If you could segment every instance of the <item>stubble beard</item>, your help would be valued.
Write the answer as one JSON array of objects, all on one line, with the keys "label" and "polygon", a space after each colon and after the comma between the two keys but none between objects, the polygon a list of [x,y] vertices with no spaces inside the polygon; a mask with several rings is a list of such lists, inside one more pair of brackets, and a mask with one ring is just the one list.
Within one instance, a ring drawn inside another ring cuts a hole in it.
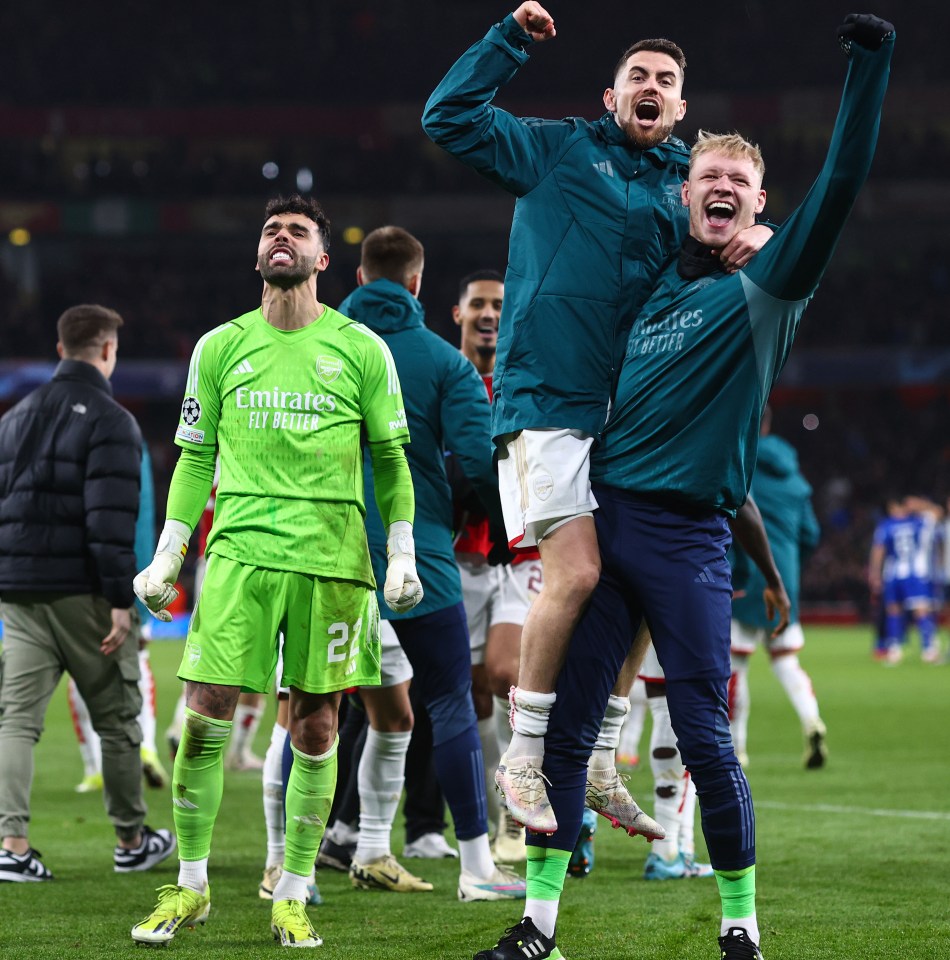
[{"label": "stubble beard", "polygon": [[672,122],[644,130],[632,122],[622,126],[625,132],[632,143],[641,150],[649,149],[668,139],[676,123]]},{"label": "stubble beard", "polygon": [[266,254],[261,254],[258,258],[259,272],[266,283],[284,290],[288,290],[307,282],[313,273],[316,261],[316,257],[301,257],[290,266],[271,264]]}]

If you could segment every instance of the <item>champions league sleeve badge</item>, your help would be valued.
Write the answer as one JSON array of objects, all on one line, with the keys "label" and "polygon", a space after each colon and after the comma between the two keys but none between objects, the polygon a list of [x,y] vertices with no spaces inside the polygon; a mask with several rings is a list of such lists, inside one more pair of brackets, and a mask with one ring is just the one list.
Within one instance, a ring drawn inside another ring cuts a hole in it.
[{"label": "champions league sleeve badge", "polygon": [[192,426],[200,420],[201,416],[201,409],[200,404],[197,398],[193,396],[187,396],[183,402],[181,410],[181,417],[182,421],[185,425]]}]

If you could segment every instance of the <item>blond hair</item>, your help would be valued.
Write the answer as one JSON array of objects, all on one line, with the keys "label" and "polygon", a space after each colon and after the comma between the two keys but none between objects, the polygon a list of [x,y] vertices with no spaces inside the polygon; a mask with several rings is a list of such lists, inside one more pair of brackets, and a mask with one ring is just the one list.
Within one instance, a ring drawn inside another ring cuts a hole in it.
[{"label": "blond hair", "polygon": [[711,152],[719,153],[731,159],[746,159],[750,160],[761,178],[764,178],[765,164],[759,146],[747,140],[736,132],[725,134],[716,134],[700,129],[690,154],[690,169],[698,157]]}]

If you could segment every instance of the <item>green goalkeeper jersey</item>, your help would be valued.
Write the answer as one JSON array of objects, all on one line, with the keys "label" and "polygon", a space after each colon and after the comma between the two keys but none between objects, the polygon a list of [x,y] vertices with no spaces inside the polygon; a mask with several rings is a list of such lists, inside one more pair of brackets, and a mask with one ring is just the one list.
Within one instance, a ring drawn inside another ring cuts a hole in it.
[{"label": "green goalkeeper jersey", "polygon": [[327,306],[319,319],[301,330],[283,331],[268,324],[260,308],[209,331],[195,344],[175,443],[187,449],[216,447],[221,461],[214,520],[205,551],[256,566],[352,580],[375,586],[365,533],[361,436],[371,443],[404,444],[409,438],[400,385],[390,351],[380,337]]}]

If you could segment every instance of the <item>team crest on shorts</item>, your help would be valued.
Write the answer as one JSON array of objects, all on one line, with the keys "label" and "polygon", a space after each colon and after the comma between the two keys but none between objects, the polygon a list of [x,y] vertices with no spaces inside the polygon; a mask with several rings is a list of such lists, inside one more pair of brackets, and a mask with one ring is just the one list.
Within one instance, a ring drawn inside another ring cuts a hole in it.
[{"label": "team crest on shorts", "polygon": [[200,420],[201,416],[201,409],[200,404],[197,398],[193,396],[186,396],[182,404],[181,413],[182,421],[188,426],[192,426]]},{"label": "team crest on shorts", "polygon": [[539,500],[546,501],[550,496],[554,488],[554,482],[552,477],[546,473],[533,478],[533,490],[534,494]]},{"label": "team crest on shorts", "polygon": [[343,367],[343,362],[340,358],[326,355],[317,356],[316,363],[316,372],[321,381],[327,384],[334,382],[341,374]]},{"label": "team crest on shorts", "polygon": [[193,642],[189,642],[187,646],[187,651],[189,663],[193,668],[201,660],[202,652],[200,646]]}]

